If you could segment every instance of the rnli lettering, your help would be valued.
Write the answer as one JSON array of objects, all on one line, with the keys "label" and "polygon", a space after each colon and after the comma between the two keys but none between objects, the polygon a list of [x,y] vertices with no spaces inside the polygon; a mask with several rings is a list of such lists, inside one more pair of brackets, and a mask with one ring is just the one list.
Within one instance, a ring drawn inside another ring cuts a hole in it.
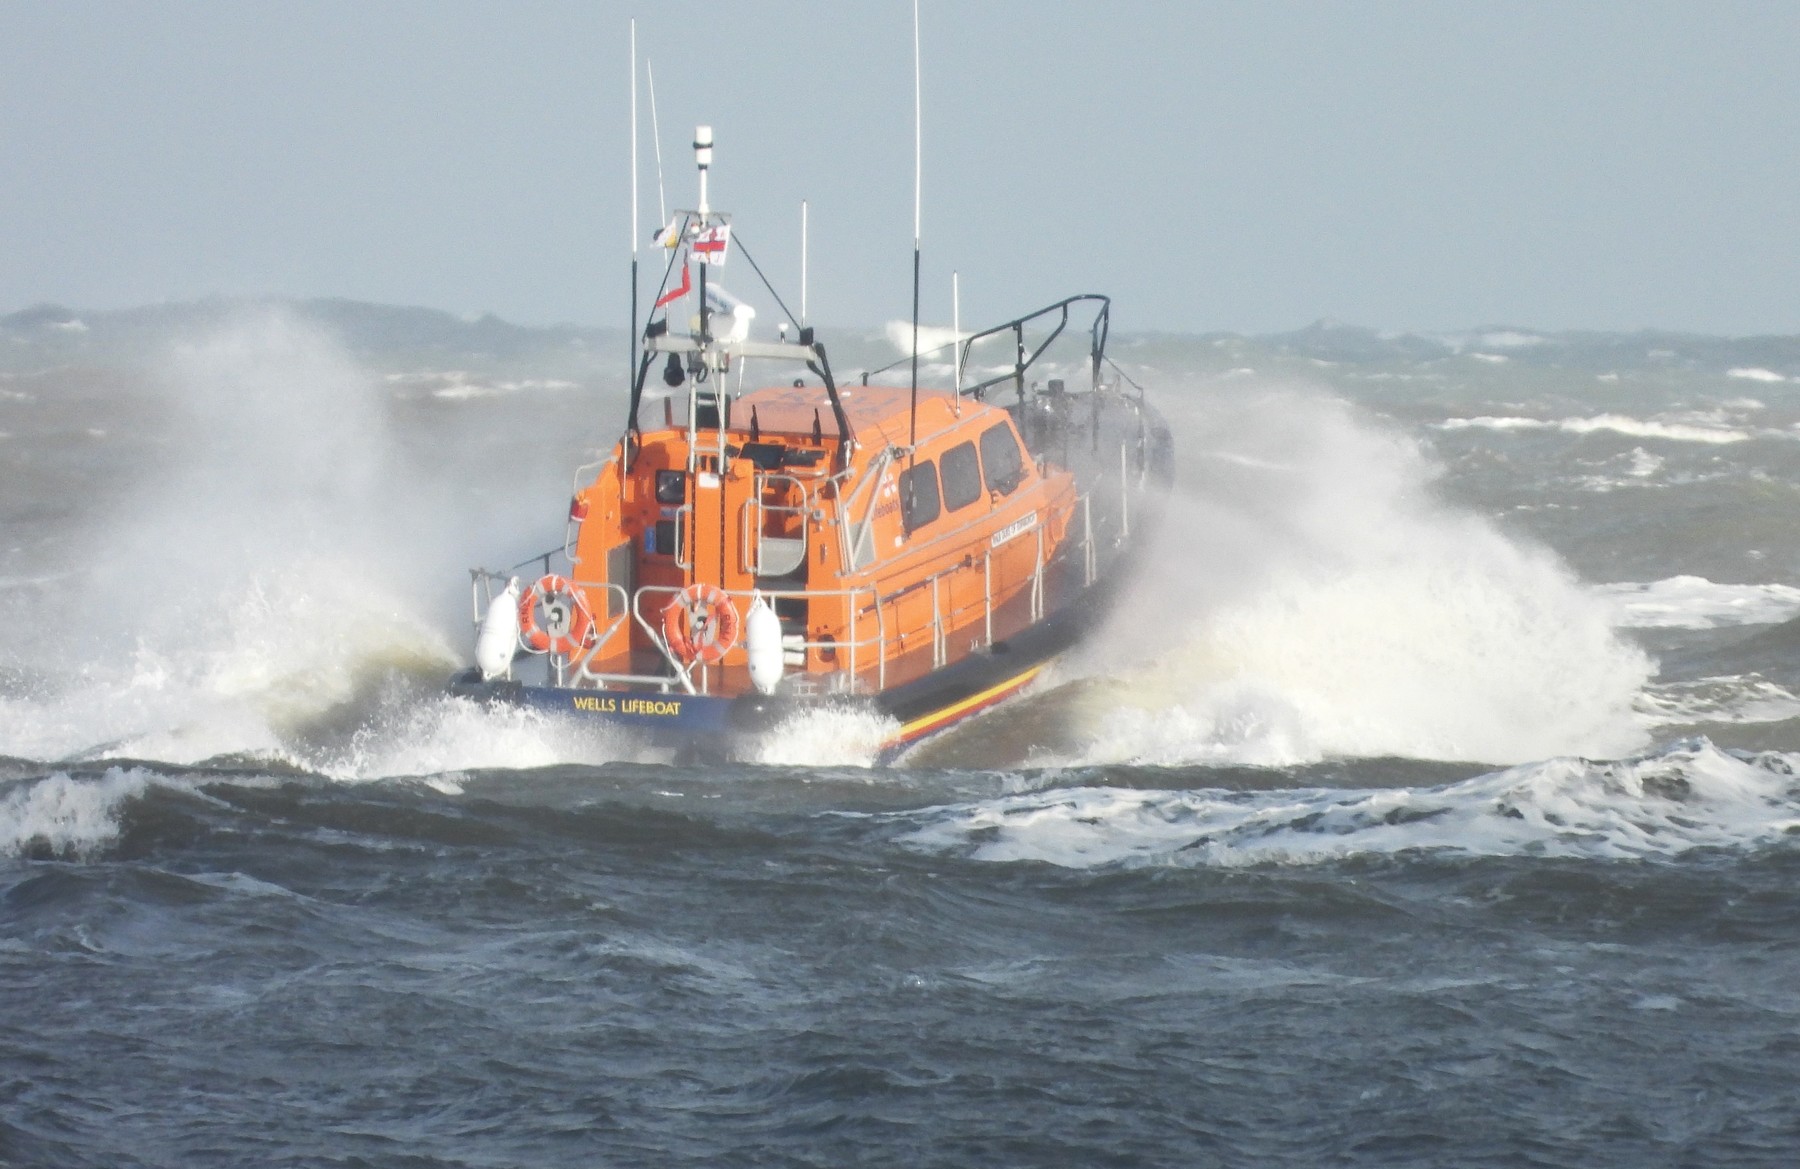
[{"label": "rnli lettering", "polygon": [[1034,511],[1008,525],[993,536],[991,540],[991,546],[996,548],[1032,530],[1037,526],[1038,514]]},{"label": "rnli lettering", "polygon": [[613,713],[659,717],[678,717],[681,711],[682,701],[641,698],[621,698],[614,696],[592,696],[582,695],[571,698],[575,710],[592,713]]}]

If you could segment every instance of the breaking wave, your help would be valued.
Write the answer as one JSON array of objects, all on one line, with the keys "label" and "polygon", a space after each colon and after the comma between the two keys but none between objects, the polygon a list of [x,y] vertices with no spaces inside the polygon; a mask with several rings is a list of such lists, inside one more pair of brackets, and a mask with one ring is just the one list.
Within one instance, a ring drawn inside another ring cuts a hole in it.
[{"label": "breaking wave", "polygon": [[1727,753],[1701,738],[1653,754],[1605,764],[1572,757],[1534,763],[1443,786],[1340,790],[1308,789],[1257,792],[1136,790],[1101,787],[1064,788],[929,810],[901,838],[913,848],[991,862],[1037,862],[1078,869],[1112,866],[1238,867],[1263,864],[1310,865],[1369,855],[1389,856],[1421,850],[1492,856],[1554,856],[1606,860],[1674,857],[1699,848],[1751,849],[1800,833],[1800,755]]},{"label": "breaking wave", "polygon": [[139,484],[128,504],[98,521],[91,541],[98,552],[77,577],[55,583],[64,620],[8,623],[5,647],[21,675],[0,694],[0,753],[41,760],[132,758],[184,764],[221,756],[261,758],[348,778],[613,758],[612,747],[516,711],[493,711],[442,698],[443,681],[459,663],[448,632],[462,620],[461,599],[448,589],[470,536],[405,458],[387,419],[388,386],[350,358],[328,333],[281,310],[258,309],[167,353],[156,375],[173,409],[188,418],[160,473]]},{"label": "breaking wave", "polygon": [[76,779],[61,771],[38,780],[14,782],[8,790],[0,787],[0,857],[18,855],[40,847],[54,854],[86,858],[116,842],[121,830],[120,809],[130,800],[142,794],[154,778],[142,770],[113,768],[97,779]]},{"label": "breaking wave", "polygon": [[1486,416],[1448,419],[1435,424],[1437,429],[1448,431],[1482,429],[1500,432],[1551,431],[1580,435],[1607,432],[1635,438],[1718,445],[1738,443],[1768,435],[1793,437],[1785,432],[1745,429],[1713,416],[1660,419],[1641,419],[1615,414],[1549,420],[1521,417]]},{"label": "breaking wave", "polygon": [[1596,586],[1595,592],[1615,606],[1620,627],[1643,628],[1705,629],[1725,626],[1780,623],[1800,613],[1800,588],[1779,584],[1718,584],[1699,576],[1683,575],[1648,583],[1621,582]]},{"label": "breaking wave", "polygon": [[[1434,496],[1435,463],[1411,441],[1368,423],[1341,401],[1279,391],[1220,404],[1184,424],[1184,442],[1198,438],[1189,477],[1171,508],[1154,577],[1122,606],[1121,625],[1084,668],[1110,681],[1088,689],[1070,712],[1086,732],[1086,745],[1034,758],[1039,765],[1123,761],[1169,765],[1209,761],[1283,766],[1335,756],[1385,756],[1515,762],[1567,753],[1616,754],[1642,748],[1643,731],[1631,707],[1652,669],[1644,653],[1617,637],[1611,606],[1588,591],[1554,555]],[[1136,649],[1142,665],[1122,666],[1117,655]]]}]

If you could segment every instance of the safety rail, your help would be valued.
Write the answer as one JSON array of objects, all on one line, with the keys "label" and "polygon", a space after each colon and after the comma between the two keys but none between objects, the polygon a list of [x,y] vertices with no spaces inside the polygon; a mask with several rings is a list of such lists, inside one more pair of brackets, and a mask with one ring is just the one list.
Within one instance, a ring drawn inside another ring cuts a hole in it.
[{"label": "safety rail", "polygon": [[[990,545],[976,558],[966,558],[885,594],[872,583],[837,589],[773,588],[722,590],[744,611],[758,595],[772,604],[785,600],[844,603],[849,623],[843,640],[782,634],[783,658],[803,668],[790,676],[793,686],[823,686],[845,694],[886,688],[890,662],[897,660],[910,640],[929,628],[933,669],[950,664],[950,629],[966,629],[972,611],[980,610],[980,646],[993,646],[1000,599],[996,597],[993,566],[997,549]],[[661,627],[661,613],[682,589],[672,585],[644,585],[628,593],[623,585],[571,574],[570,583],[587,597],[606,594],[608,621],[595,620],[593,641],[574,655],[547,654],[546,675],[555,686],[593,687],[626,686],[709,694],[714,679],[712,669],[698,662],[684,662],[670,647]],[[1129,442],[1122,445],[1114,484],[1120,498],[1108,504],[1102,494],[1099,518],[1093,491],[1076,496],[1080,533],[1064,545],[1084,588],[1099,579],[1102,559],[1127,542],[1134,524],[1130,497],[1143,487],[1146,472],[1141,449],[1135,467]],[[548,575],[556,549],[526,559],[504,571],[472,569],[472,622],[477,632],[497,592],[523,568],[535,564]],[[656,649],[667,671],[663,673],[615,672],[595,669],[595,663],[620,654],[617,638],[628,635],[628,626],[641,631],[640,647]],[[1030,622],[1042,621],[1048,605],[1047,525],[1040,522],[1032,530],[1035,548],[1027,596]],[[903,597],[930,589],[930,623],[898,628],[895,609]],[[982,591],[978,601],[957,602],[953,580],[979,570]],[[804,668],[821,660],[838,664],[831,671]],[[1019,595],[1008,590],[1007,602]]]},{"label": "safety rail", "polygon": [[552,549],[528,557],[504,570],[490,570],[483,568],[470,568],[472,584],[472,623],[477,634],[494,597],[493,585],[497,582],[503,585],[516,577],[520,569],[533,564],[540,565],[540,576],[549,574],[551,559],[559,553],[559,549]]},{"label": "safety rail", "polygon": [[[781,576],[792,572],[805,564],[809,547],[805,518],[814,505],[811,495],[804,483],[791,474],[759,472],[754,477],[752,493],[739,510],[743,537],[740,541],[741,567],[752,576]],[[799,537],[770,537],[766,529],[770,514],[798,517]],[[771,504],[765,503],[765,494],[779,481],[785,481],[800,493],[800,504]],[[770,551],[780,551],[790,558],[773,566],[769,561]],[[770,542],[777,542],[777,548],[769,548]]]},{"label": "safety rail", "polygon": [[[1101,294],[1078,294],[992,327],[919,352],[919,356],[937,353],[944,349],[961,346],[955,365],[958,375],[957,393],[982,399],[989,388],[1007,381],[1014,382],[1021,401],[1025,398],[1025,374],[1068,327],[1072,305],[1098,301],[1099,307],[1089,328],[1089,357],[1091,381],[1095,390],[1101,389],[1100,370],[1102,363],[1112,364],[1104,352],[1110,329],[1110,298]],[[973,346],[978,342],[1008,332],[1013,333],[1015,349],[1013,369],[970,386],[961,385],[961,373],[967,366]],[[1025,326],[1053,314],[1058,317],[1049,335],[1027,352]],[[871,378],[898,368],[912,360],[912,354],[861,375],[861,383],[868,386]]]},{"label": "safety rail", "polygon": [[[963,339],[958,369],[965,368],[973,345],[980,340],[1010,331],[1014,335],[1015,357],[1013,370],[967,387],[958,384],[958,393],[983,399],[988,388],[1009,380],[1014,381],[1021,403],[1025,397],[1025,373],[1044,353],[1069,325],[1071,306],[1095,300],[1101,304],[1090,326],[1090,376],[1095,390],[1100,386],[1099,368],[1105,359],[1105,347],[1110,327],[1110,298],[1100,294],[1078,294]],[[1050,333],[1027,355],[1025,340],[1025,325],[1052,314],[1058,314],[1057,323]]]},{"label": "safety rail", "polygon": [[[830,590],[788,589],[722,590],[744,609],[759,596],[771,604],[787,599],[816,601],[834,599],[845,602],[849,624],[845,639],[816,639],[783,634],[783,654],[794,652],[845,659],[839,671],[804,671],[796,677],[828,677],[826,684],[843,693],[859,693],[866,687],[865,672],[872,672],[875,691],[886,687],[888,667],[904,640],[925,628],[892,629],[892,608],[902,596],[926,587],[931,590],[933,615],[930,625],[934,669],[949,664],[949,629],[976,607],[983,611],[983,644],[992,645],[995,604],[991,548],[982,557],[983,594],[978,603],[949,606],[944,602],[947,582],[973,566],[961,562],[885,596],[873,584]],[[710,670],[698,662],[684,662],[672,651],[660,626],[661,613],[683,589],[673,586],[642,586],[628,596],[622,584],[572,577],[569,583],[589,596],[602,591],[616,599],[617,616],[596,632],[591,643],[574,655],[546,654],[548,679],[552,685],[577,687],[650,686],[665,692],[677,687],[691,694],[708,694],[711,688]],[[593,665],[618,650],[614,643],[625,627],[627,615],[661,656],[668,674],[602,671]],[[1042,618],[1046,562],[1042,526],[1035,530],[1037,548],[1029,595],[1032,620]],[[476,568],[472,573],[477,628],[497,585],[510,579],[509,575]]]},{"label": "safety rail", "polygon": [[[827,590],[773,590],[769,589],[721,590],[736,603],[742,601],[746,608],[758,596],[771,603],[784,599],[818,600],[824,598],[845,598],[851,615],[849,637],[845,640],[792,640],[784,634],[783,649],[812,650],[836,654],[848,651],[849,660],[842,685],[847,693],[857,692],[860,673],[859,651],[872,646],[877,650],[877,689],[885,682],[885,656],[878,652],[886,641],[885,616],[879,609],[879,599],[873,586],[865,585],[847,589]],[[639,587],[632,599],[632,612],[639,625],[662,654],[677,679],[692,692],[703,694],[710,693],[710,672],[699,662],[683,662],[671,649],[659,626],[645,616],[643,609],[646,598],[650,599],[658,616],[683,590],[674,586],[646,586]],[[865,594],[876,598],[876,632],[873,638],[858,637],[857,598]],[[693,675],[697,669],[700,676],[698,687],[694,686]],[[667,597],[661,605],[655,605],[655,599]]]},{"label": "safety rail", "polygon": [[576,514],[573,501],[579,497],[585,483],[591,484],[610,466],[619,461],[616,452],[577,467],[572,477],[571,511],[565,526],[564,555],[571,563],[576,563],[575,545],[581,519]]}]

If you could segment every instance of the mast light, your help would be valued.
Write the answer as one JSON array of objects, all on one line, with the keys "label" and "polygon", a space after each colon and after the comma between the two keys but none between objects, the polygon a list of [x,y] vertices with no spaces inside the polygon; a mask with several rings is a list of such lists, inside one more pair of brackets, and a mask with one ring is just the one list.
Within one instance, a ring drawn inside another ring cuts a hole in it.
[{"label": "mast light", "polygon": [[701,125],[696,127],[694,146],[697,164],[700,174],[700,205],[698,209],[703,221],[710,213],[707,196],[707,173],[712,161],[713,151],[713,134],[712,127],[708,125]]}]

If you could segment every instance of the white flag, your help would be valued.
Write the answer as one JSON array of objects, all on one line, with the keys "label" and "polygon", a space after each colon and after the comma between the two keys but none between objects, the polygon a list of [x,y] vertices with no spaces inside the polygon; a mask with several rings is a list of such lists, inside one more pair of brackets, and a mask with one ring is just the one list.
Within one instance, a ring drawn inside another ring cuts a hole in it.
[{"label": "white flag", "polygon": [[690,247],[694,259],[715,266],[722,266],[726,261],[729,247],[730,231],[730,224],[720,224],[702,230],[696,234]]}]

